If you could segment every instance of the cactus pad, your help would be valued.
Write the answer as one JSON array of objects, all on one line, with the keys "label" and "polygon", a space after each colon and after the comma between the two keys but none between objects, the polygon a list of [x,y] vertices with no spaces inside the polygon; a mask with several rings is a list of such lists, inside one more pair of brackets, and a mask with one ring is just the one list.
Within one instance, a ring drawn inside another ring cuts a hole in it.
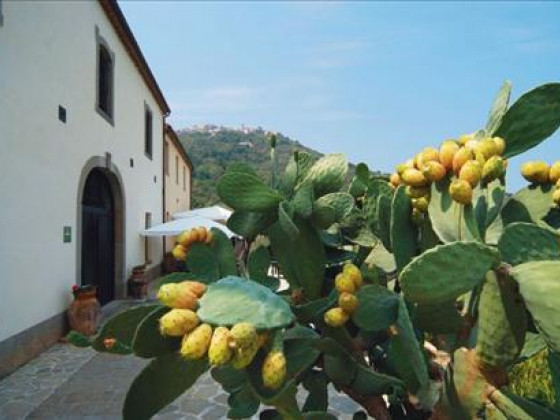
[{"label": "cactus pad", "polygon": [[524,344],[527,325],[527,319],[524,304],[516,289],[515,284],[512,279],[506,276],[498,277],[494,271],[488,271],[481,292],[478,310],[479,314],[478,330],[476,350],[480,360],[488,367],[509,367],[514,363],[520,354]]},{"label": "cactus pad", "polygon": [[454,299],[453,301],[444,302],[434,305],[424,304],[416,306],[414,313],[414,325],[421,330],[437,334],[447,334],[456,333],[464,325],[460,314],[456,307]]},{"label": "cactus pad", "polygon": [[355,324],[361,329],[365,331],[378,331],[386,329],[397,320],[400,300],[398,295],[388,290],[387,288],[375,285],[366,285],[359,289],[357,294],[358,302],[358,306],[355,311],[352,318]]},{"label": "cactus pad", "polygon": [[274,208],[279,204],[282,198],[278,192],[264,184],[262,180],[257,176],[249,174],[245,172],[235,172],[227,171],[220,179],[217,186],[217,192],[223,202],[236,210],[255,211],[265,211],[269,209]]},{"label": "cactus pad", "polygon": [[410,217],[412,209],[410,198],[406,195],[405,186],[399,186],[396,191],[393,198],[392,205],[390,229],[391,229],[391,243],[393,252],[398,270],[402,270],[411,260],[417,254],[417,229]]},{"label": "cactus pad", "polygon": [[499,126],[506,111],[508,107],[511,91],[511,82],[506,80],[502,85],[495,99],[491,110],[489,116],[486,126],[486,131],[489,135],[493,135],[493,134]]},{"label": "cactus pad", "polygon": [[253,238],[266,229],[275,222],[278,220],[278,213],[275,208],[264,212],[250,212],[237,210],[233,212],[227,222],[227,227],[234,232],[246,238],[251,239]]},{"label": "cactus pad", "polygon": [[449,191],[450,179],[446,178],[441,181],[432,184],[430,201],[428,211],[432,227],[442,242],[447,243],[459,240],[471,241],[472,240],[481,240],[472,205],[460,205],[451,198]]},{"label": "cactus pad", "polygon": [[531,223],[523,223],[519,222],[508,225],[501,237],[498,244],[499,249],[504,260],[510,264],[516,265],[532,261],[555,260],[560,260],[559,234],[549,229],[543,228]]},{"label": "cactus pad", "polygon": [[229,326],[242,322],[252,323],[257,329],[274,329],[284,327],[292,323],[294,317],[287,302],[267,288],[251,280],[233,276],[229,276],[209,286],[206,292],[199,302],[200,307],[197,313],[202,322],[214,325]]},{"label": "cactus pad", "polygon": [[343,219],[350,214],[354,206],[354,199],[351,195],[347,193],[340,192],[338,193],[333,193],[327,194],[321,197],[317,200],[315,204],[321,206],[325,205],[330,207],[334,209],[335,215],[335,221],[339,221]]},{"label": "cactus pad", "polygon": [[528,309],[532,314],[535,324],[545,340],[554,351],[560,352],[560,319],[558,316],[558,309],[560,306],[560,261],[540,261],[538,262],[530,262],[519,265],[512,269],[512,274],[514,278],[519,284],[520,292]]},{"label": "cactus pad", "polygon": [[346,158],[343,154],[331,154],[323,157],[314,163],[307,173],[306,179],[310,179],[313,184],[316,198],[329,193],[338,191],[344,183],[348,169],[348,166]]},{"label": "cactus pad", "polygon": [[492,248],[477,242],[456,242],[437,246],[412,260],[402,271],[400,277],[402,289],[407,299],[418,303],[435,304],[451,300],[468,291],[482,281],[486,272],[499,261],[499,253]]},{"label": "cactus pad", "polygon": [[554,133],[560,125],[560,83],[549,83],[540,86],[522,95],[506,112],[495,134],[506,140],[506,148],[504,157],[508,158],[519,154],[537,145]]}]

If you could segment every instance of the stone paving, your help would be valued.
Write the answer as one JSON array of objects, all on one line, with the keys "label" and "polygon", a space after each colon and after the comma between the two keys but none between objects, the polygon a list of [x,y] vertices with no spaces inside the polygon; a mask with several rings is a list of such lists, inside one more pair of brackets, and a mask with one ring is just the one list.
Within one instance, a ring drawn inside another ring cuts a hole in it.
[{"label": "stone paving", "polygon": [[[0,381],[0,419],[68,419],[77,418],[100,419],[121,419],[121,409],[126,391],[134,378],[149,361],[140,358],[97,353],[90,349],[80,349],[68,344],[59,343],[9,376]],[[154,419],[225,419],[227,411],[227,394],[207,374],[200,378],[196,385],[156,415]],[[340,419],[352,419],[352,414],[360,408],[349,398],[330,388],[331,413]],[[305,398],[305,390],[297,396],[301,406]],[[114,306],[108,309],[108,313],[113,313],[118,309]],[[130,306],[129,301],[119,308]],[[258,414],[252,418],[258,419]]]}]

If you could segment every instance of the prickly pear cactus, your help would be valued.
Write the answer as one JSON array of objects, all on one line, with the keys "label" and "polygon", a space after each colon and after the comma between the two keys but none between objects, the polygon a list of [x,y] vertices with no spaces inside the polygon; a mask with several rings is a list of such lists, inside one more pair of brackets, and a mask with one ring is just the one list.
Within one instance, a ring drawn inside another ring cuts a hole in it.
[{"label": "prickly pear cactus", "polygon": [[[522,169],[530,185],[515,194],[506,194],[507,159],[535,146],[553,134],[560,124],[560,83],[549,83],[526,93],[510,106],[511,83],[505,82],[492,106],[485,128],[442,141],[439,147],[427,147],[397,165],[390,177],[371,172],[366,164],[359,164],[349,181],[347,161],[343,154],[327,155],[316,161],[304,151],[295,151],[283,172],[279,171],[275,137],[270,137],[271,181],[268,185],[245,163],[230,166],[216,186],[222,201],[234,210],[227,227],[251,243],[246,261],[237,260],[229,240],[218,230],[195,229],[179,235],[173,254],[185,271],[160,278],[159,302],[130,309],[108,320],[96,337],[88,338],[72,332],[67,339],[79,346],[117,354],[133,354],[151,361],[130,386],[123,408],[123,418],[149,418],[197,383],[198,378],[207,371],[228,394],[229,418],[253,417],[262,405],[269,407],[260,418],[329,419],[329,383],[363,407],[353,418],[451,418],[560,418],[558,407],[545,407],[504,390],[515,365],[547,346],[557,404],[560,400],[560,276],[559,207],[560,203],[560,162],[531,162]],[[303,404],[295,398],[299,387],[309,392]]]}]

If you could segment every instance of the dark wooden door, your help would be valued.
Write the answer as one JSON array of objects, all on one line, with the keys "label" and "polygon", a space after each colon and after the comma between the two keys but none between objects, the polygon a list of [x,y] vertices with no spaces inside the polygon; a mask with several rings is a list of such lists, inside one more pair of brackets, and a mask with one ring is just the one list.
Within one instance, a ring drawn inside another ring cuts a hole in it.
[{"label": "dark wooden door", "polygon": [[99,169],[94,169],[89,174],[85,184],[82,202],[82,263],[81,267],[82,285],[90,284],[98,286],[97,296],[102,305],[114,299],[115,282],[114,275],[115,236],[114,231],[114,208],[111,187],[105,173]]}]

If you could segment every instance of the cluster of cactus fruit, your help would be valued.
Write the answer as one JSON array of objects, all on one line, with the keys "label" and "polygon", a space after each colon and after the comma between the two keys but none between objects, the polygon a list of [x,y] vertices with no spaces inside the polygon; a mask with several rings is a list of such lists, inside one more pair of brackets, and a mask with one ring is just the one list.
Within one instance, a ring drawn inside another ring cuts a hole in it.
[{"label": "cluster of cactus fruit", "polygon": [[[69,334],[69,341],[105,352],[134,355],[152,360],[130,386],[123,408],[124,418],[149,418],[186,391],[208,370],[228,395],[228,418],[246,418],[257,414],[261,405],[269,407],[260,413],[262,419],[333,419],[328,412],[330,385],[362,406],[354,418],[431,418],[560,419],[560,211],[557,200],[558,165],[529,164],[522,171],[532,184],[514,194],[505,194],[506,160],[530,149],[551,136],[560,125],[560,83],[548,83],[526,93],[510,106],[510,83],[504,83],[493,105],[486,126],[472,135],[444,142],[439,150],[427,148],[389,178],[372,172],[361,163],[347,184],[348,164],[342,154],[328,155],[316,160],[303,151],[294,152],[282,174],[278,169],[275,139],[271,139],[271,182],[267,185],[248,164],[234,164],[227,169],[216,187],[223,203],[234,209],[227,226],[252,243],[246,261],[239,263],[229,240],[221,231],[212,229],[213,240],[191,242],[184,272],[169,274],[159,280],[159,302],[132,308],[108,320],[93,340]],[[506,387],[513,367],[546,349],[556,399],[553,406],[512,394]],[[270,265],[276,266],[287,287],[271,274]],[[308,392],[303,405],[295,397],[300,388]]]},{"label": "cluster of cactus fruit", "polygon": [[324,313],[324,320],[326,324],[332,327],[338,327],[343,325],[347,322],[358,306],[358,299],[355,294],[363,283],[363,278],[359,268],[352,264],[346,264],[342,272],[336,275],[335,280],[335,288],[338,293],[338,306],[330,309]]},{"label": "cluster of cactus fruit", "polygon": [[[182,338],[180,353],[185,359],[200,359],[207,357],[211,366],[222,366],[230,363],[234,369],[244,369],[252,362],[260,348],[266,347],[269,336],[268,332],[264,331],[259,334],[253,324],[246,322],[241,322],[234,325],[230,329],[226,326],[213,326],[208,323],[201,323],[197,315],[198,301],[204,293],[207,287],[202,283],[191,281],[165,284],[160,287],[158,293],[158,299],[164,305],[171,309],[159,319],[159,328],[162,336],[178,337]],[[264,386],[273,389],[280,387],[285,379],[286,369],[286,362],[280,342],[275,344],[264,360],[262,368],[262,377]]]},{"label": "cluster of cactus fruit", "polygon": [[211,243],[213,239],[213,233],[205,227],[200,227],[187,230],[178,235],[176,243],[172,250],[172,254],[175,259],[182,262],[186,261],[189,250],[192,244],[197,242],[204,243]]},{"label": "cluster of cactus fruit", "polygon": [[521,168],[521,172],[524,178],[530,182],[536,184],[552,184],[555,186],[555,190],[553,194],[553,199],[556,205],[560,207],[560,160],[553,163],[550,167],[545,161],[532,161],[524,163]]},{"label": "cluster of cactus fruit", "polygon": [[449,194],[454,201],[464,205],[472,202],[474,188],[478,185],[487,185],[493,181],[504,177],[507,166],[507,160],[502,157],[505,150],[505,141],[500,137],[485,137],[486,132],[482,130],[479,132],[460,136],[457,140],[449,139],[442,142],[439,149],[428,147],[424,149],[412,159],[408,160],[404,163],[397,165],[396,170],[390,177],[390,184],[395,188],[402,184],[406,185],[406,193],[412,200],[412,221],[423,221],[424,214],[428,212],[431,184],[443,180],[447,175],[452,175],[452,181],[449,186]]}]

